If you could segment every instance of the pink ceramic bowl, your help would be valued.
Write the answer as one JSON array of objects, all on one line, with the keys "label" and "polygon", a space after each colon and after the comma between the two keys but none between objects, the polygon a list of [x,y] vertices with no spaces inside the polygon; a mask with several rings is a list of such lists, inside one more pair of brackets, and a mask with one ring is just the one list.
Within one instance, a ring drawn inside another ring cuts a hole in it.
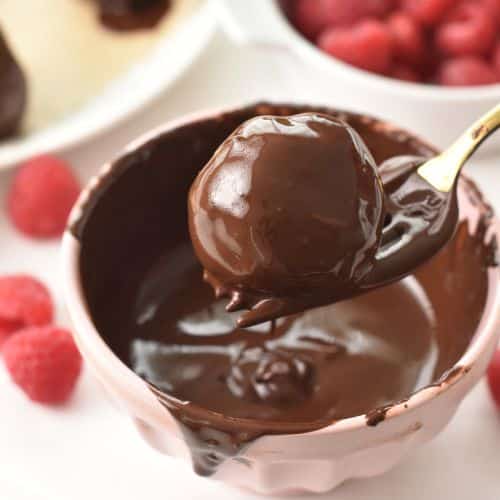
[{"label": "pink ceramic bowl", "polygon": [[[301,434],[286,434],[263,436],[248,446],[236,460],[228,459],[218,470],[213,478],[265,494],[280,494],[300,491],[323,492],[332,489],[347,479],[375,476],[388,470],[419,445],[436,436],[450,420],[465,396],[482,376],[497,344],[500,327],[500,294],[498,285],[500,275],[498,267],[490,267],[485,276],[486,300],[478,326],[471,334],[472,340],[457,363],[440,381],[413,394],[407,401],[391,406],[382,421],[376,426],[368,425],[367,416],[361,415],[341,420],[319,430]],[[87,364],[123,411],[133,419],[145,440],[157,449],[167,454],[189,460],[189,453],[177,423],[144,381],[122,362],[107,345],[95,327],[88,308],[80,272],[81,243],[72,230],[75,224],[83,224],[98,202],[96,191],[110,190],[123,171],[116,166],[131,157],[147,163],[146,146],[152,141],[161,141],[195,127],[219,127],[227,121],[237,122],[256,114],[290,114],[306,109],[302,107],[257,105],[246,109],[192,116],[160,127],[132,143],[119,158],[105,165],[82,193],[73,211],[69,228],[64,235],[62,251],[66,300],[75,329],[75,338]],[[473,199],[465,193],[471,183],[462,180],[460,190],[460,209],[462,218],[468,218],[471,228],[477,225],[480,197],[475,189]],[[400,133],[395,127],[373,120],[374,126]],[[488,230],[500,236],[499,225],[493,219]],[[197,139],[193,136],[193,149],[198,147]]]}]

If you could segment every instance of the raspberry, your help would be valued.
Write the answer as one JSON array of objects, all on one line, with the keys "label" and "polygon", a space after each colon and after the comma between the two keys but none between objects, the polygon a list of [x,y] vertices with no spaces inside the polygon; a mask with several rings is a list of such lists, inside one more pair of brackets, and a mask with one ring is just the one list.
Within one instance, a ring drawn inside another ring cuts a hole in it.
[{"label": "raspberry", "polygon": [[494,355],[488,369],[487,374],[487,379],[489,388],[493,399],[497,405],[500,410],[500,350],[497,350]]},{"label": "raspberry", "polygon": [[13,320],[0,319],[0,348],[1,348],[6,339],[12,335],[16,331],[22,328],[23,326],[21,322],[17,322]]},{"label": "raspberry", "polygon": [[411,82],[418,82],[422,80],[418,73],[415,70],[408,66],[402,64],[394,67],[390,74],[391,77],[401,80]]},{"label": "raspberry", "polygon": [[500,42],[498,42],[494,50],[493,51],[493,65],[496,72],[500,80]]},{"label": "raspberry", "polygon": [[325,14],[325,4],[323,0],[298,0],[295,6],[295,10],[292,14],[292,19],[297,29],[305,36],[311,39],[315,39],[327,25],[327,22]]},{"label": "raspberry", "polygon": [[467,86],[484,85],[496,83],[498,79],[496,74],[492,67],[486,62],[478,57],[468,57],[452,59],[443,62],[437,73],[437,82],[442,85],[455,86]]},{"label": "raspberry", "polygon": [[30,236],[42,238],[58,236],[63,232],[70,211],[79,194],[80,188],[77,180],[67,164],[58,158],[48,155],[34,158],[23,165],[16,175],[8,196],[8,208],[12,221],[19,230]]},{"label": "raspberry", "polygon": [[482,0],[482,4],[487,8],[490,14],[495,20],[499,25],[500,23],[500,0]]},{"label": "raspberry", "polygon": [[34,278],[24,275],[11,275],[0,277],[0,345],[5,338],[21,328],[28,326],[39,326],[48,324],[52,321],[53,313],[53,307],[50,295],[46,287],[40,282]]},{"label": "raspberry", "polygon": [[390,31],[393,38],[395,56],[405,62],[417,65],[424,61],[426,52],[426,45],[423,30],[417,21],[416,21],[409,15],[403,12],[397,12],[390,16],[387,22]]},{"label": "raspberry", "polygon": [[362,19],[369,17],[382,17],[388,13],[393,6],[395,0],[298,0],[292,15],[293,22],[297,29],[308,38],[314,40],[325,28],[335,26],[346,26],[351,25]]},{"label": "raspberry", "polygon": [[3,353],[6,365],[12,379],[33,401],[50,404],[62,403],[68,399],[72,392],[81,370],[81,357],[69,331],[51,326],[44,327],[33,327],[23,330],[10,338],[4,344]]},{"label": "raspberry", "polygon": [[413,17],[420,22],[427,25],[435,25],[441,21],[451,7],[455,4],[456,0],[402,0],[401,3],[403,8]]},{"label": "raspberry", "polygon": [[335,26],[348,26],[367,18],[380,18],[386,15],[394,6],[394,0],[324,0],[325,15],[328,21],[328,25]]},{"label": "raspberry", "polygon": [[484,54],[489,51],[493,44],[496,36],[496,31],[495,22],[489,13],[488,9],[480,4],[465,3],[459,5],[450,15],[442,25],[437,29],[435,39],[436,46],[445,54],[458,56],[465,55],[479,55]]},{"label": "raspberry", "polygon": [[365,20],[349,28],[329,28],[319,37],[318,46],[331,55],[345,62],[366,70],[380,73],[384,73],[388,71],[392,61],[392,38],[385,25],[378,21],[374,20]]}]

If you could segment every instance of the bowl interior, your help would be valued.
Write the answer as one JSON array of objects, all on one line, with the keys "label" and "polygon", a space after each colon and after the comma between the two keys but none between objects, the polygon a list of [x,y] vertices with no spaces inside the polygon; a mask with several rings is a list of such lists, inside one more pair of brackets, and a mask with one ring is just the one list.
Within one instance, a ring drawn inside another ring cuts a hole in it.
[{"label": "bowl interior", "polygon": [[[193,179],[221,142],[243,121],[259,114],[288,115],[312,109],[304,106],[281,106],[262,104],[192,122],[165,131],[118,159],[92,190],[80,217],[70,230],[81,243],[80,267],[83,290],[92,320],[101,336],[120,359],[131,366],[126,312],[132,310],[142,277],[165,253],[176,250],[171,245],[189,245],[187,226],[187,193]],[[481,319],[486,301],[488,283],[486,253],[482,251],[484,234],[477,230],[473,231],[467,219],[470,207],[481,202],[475,189],[464,179],[461,184],[461,210],[463,219],[453,240],[433,259],[415,273],[436,322],[435,334],[440,350],[434,366],[433,379],[438,379],[458,361],[467,348]],[[407,133],[379,121],[353,114],[325,109],[313,108],[348,121],[362,136],[378,162],[397,154],[417,154],[429,156],[435,153],[433,149]],[[294,429],[277,422],[275,432]],[[185,411],[197,412],[196,404]],[[213,413],[214,419],[222,416]]]}]

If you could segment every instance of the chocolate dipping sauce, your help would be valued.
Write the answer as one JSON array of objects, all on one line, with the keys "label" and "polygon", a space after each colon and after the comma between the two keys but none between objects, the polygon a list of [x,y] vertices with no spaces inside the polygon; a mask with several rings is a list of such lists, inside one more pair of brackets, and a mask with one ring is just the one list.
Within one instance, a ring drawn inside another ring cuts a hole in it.
[{"label": "chocolate dipping sauce", "polygon": [[124,31],[142,29],[150,29],[157,25],[170,7],[170,0],[98,0],[99,4],[101,22],[108,28],[119,31]]},{"label": "chocolate dipping sauce", "polygon": [[189,192],[189,227],[195,252],[205,270],[204,277],[213,287],[217,297],[229,297],[228,311],[247,309],[237,320],[238,326],[248,326],[348,298],[401,278],[438,251],[452,235],[457,223],[457,210],[454,194],[438,192],[415,172],[426,159],[406,156],[388,160],[380,171],[362,138],[346,122],[318,113],[306,113],[293,116],[258,116],[242,124],[223,143],[197,177]]},{"label": "chocolate dipping sauce", "polygon": [[[100,179],[72,230],[81,243],[81,272],[83,289],[93,321],[105,341],[121,359],[145,379],[164,406],[179,423],[192,454],[194,467],[200,474],[211,475],[223,461],[237,457],[239,451],[261,435],[305,432],[329,425],[342,418],[366,413],[368,425],[380,424],[388,407],[419,389],[445,377],[465,351],[480,320],[486,298],[488,265],[495,265],[496,242],[485,242],[491,211],[470,181],[460,180],[464,203],[477,206],[481,214],[478,225],[462,219],[454,236],[442,251],[405,280],[356,298],[244,330],[234,327],[234,317],[224,311],[224,305],[202,279],[202,271],[190,244],[186,204],[189,187],[199,171],[223,140],[237,127],[254,115],[288,115],[309,110],[305,108],[269,106],[263,104],[186,125],[164,133],[117,161],[111,173]],[[436,153],[430,148],[401,132],[368,118],[329,110],[319,110],[349,123],[365,141],[378,164],[391,157],[406,154],[428,157]]]},{"label": "chocolate dipping sauce", "polygon": [[0,30],[0,138],[6,137],[15,134],[18,130],[26,107],[27,95],[27,86],[23,72],[17,62],[9,48],[6,40]]}]

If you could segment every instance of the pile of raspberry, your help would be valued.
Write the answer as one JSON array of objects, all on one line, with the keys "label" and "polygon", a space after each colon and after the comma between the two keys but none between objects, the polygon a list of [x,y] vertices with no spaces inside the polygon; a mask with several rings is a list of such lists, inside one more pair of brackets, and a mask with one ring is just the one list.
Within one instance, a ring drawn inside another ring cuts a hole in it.
[{"label": "pile of raspberry", "polygon": [[[31,400],[46,404],[61,404],[71,396],[81,370],[82,360],[71,334],[67,330],[53,325],[54,307],[49,291],[44,284],[32,276],[21,274],[0,276],[0,354],[13,381]],[[20,167],[15,175],[7,196],[6,208],[14,227],[26,236],[38,239],[59,237],[64,231],[69,213],[80,192],[79,182],[68,164],[61,159],[53,156],[46,155],[34,158]]]},{"label": "pile of raspberry", "polygon": [[500,0],[290,0],[287,6],[289,16],[296,29],[327,53],[334,57],[363,70],[406,81],[449,86],[473,86],[500,83]]},{"label": "pile of raspberry", "polygon": [[53,303],[48,290],[39,280],[27,275],[8,275],[0,277],[0,352],[13,382],[22,389],[31,400],[47,404],[59,404],[64,402],[71,396],[81,370],[82,360],[71,334],[67,330],[53,325]]}]

